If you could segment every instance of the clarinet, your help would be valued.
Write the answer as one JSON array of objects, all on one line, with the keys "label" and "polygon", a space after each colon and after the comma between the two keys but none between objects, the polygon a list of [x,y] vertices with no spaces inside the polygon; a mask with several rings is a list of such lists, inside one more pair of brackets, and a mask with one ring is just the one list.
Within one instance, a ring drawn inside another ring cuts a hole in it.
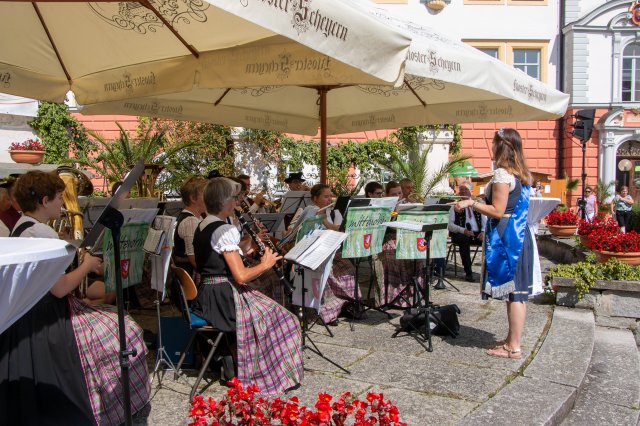
[{"label": "clarinet", "polygon": [[[250,221],[259,229],[259,233],[264,231],[268,233],[268,229],[258,220],[251,214],[249,209],[250,207],[247,202],[243,199],[240,206],[242,213],[249,217]],[[275,253],[283,254],[277,247],[276,247],[271,239],[267,239],[266,243],[269,248]]]},{"label": "clarinet", "polygon": [[[265,245],[258,236],[253,230],[240,211],[234,210],[234,212],[239,222],[243,228],[249,235],[257,246],[258,248],[258,255],[263,256],[267,247]],[[284,274],[277,262],[272,267],[278,277],[280,281],[283,285],[285,292],[290,296],[293,292],[294,288],[292,284],[287,279]],[[273,253],[278,253],[275,249]]]}]

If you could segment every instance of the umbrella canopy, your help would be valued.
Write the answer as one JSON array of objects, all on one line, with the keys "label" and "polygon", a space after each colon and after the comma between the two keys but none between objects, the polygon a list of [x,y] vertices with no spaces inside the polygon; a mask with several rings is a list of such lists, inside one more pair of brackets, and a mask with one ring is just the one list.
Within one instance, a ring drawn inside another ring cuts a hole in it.
[{"label": "umbrella canopy", "polygon": [[43,100],[62,101],[68,90],[73,90],[78,102],[86,104],[188,91],[193,88],[304,84],[371,83],[395,82],[400,78],[410,39],[406,34],[369,15],[360,12],[360,3],[355,0],[321,0],[300,2],[278,1],[210,0],[195,1],[145,0],[140,2],[86,1],[0,1],[0,36],[4,41],[0,54],[0,80],[3,92]]},{"label": "umbrella canopy", "polygon": [[187,92],[86,106],[80,111],[84,114],[114,114],[143,115],[185,120],[203,121],[229,125],[311,135],[321,129],[321,181],[326,182],[326,159],[322,155],[323,147],[326,153],[326,134],[333,134],[427,124],[537,120],[559,118],[565,113],[570,97],[519,71],[459,41],[453,40],[422,25],[391,16],[387,12],[363,5],[362,9],[371,16],[410,33],[412,40],[407,57],[404,82],[400,87],[364,84],[314,85],[310,84],[298,86],[273,85],[254,87],[226,87],[215,89],[194,89]]},{"label": "umbrella canopy", "polygon": [[456,177],[473,177],[478,175],[477,171],[469,161],[465,160],[465,161],[460,163],[453,167],[452,171],[450,173],[451,176]]}]

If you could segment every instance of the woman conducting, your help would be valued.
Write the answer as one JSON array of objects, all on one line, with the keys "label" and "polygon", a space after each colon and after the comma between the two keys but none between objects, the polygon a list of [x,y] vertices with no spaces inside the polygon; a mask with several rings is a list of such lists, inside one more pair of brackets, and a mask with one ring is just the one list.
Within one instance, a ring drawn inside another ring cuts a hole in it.
[{"label": "woman conducting", "polygon": [[487,351],[488,355],[496,357],[518,359],[522,356],[521,341],[526,315],[526,302],[532,291],[533,273],[533,247],[530,233],[527,224],[531,176],[523,155],[521,137],[516,130],[508,128],[498,130],[493,139],[493,156],[496,166],[493,177],[485,189],[486,205],[472,199],[456,202],[454,208],[457,213],[469,207],[488,217],[485,234],[485,262],[482,283],[482,295],[485,299],[490,297],[507,301],[508,333],[506,339]]},{"label": "woman conducting", "polygon": [[[123,390],[120,384],[119,341],[117,333],[118,321],[116,312],[109,306],[93,307],[70,295],[89,272],[101,273],[103,268],[101,259],[86,254],[81,264],[74,270],[61,276],[46,295],[29,311],[0,335],[0,424],[7,425],[24,424],[109,425],[124,422]],[[20,177],[14,185],[14,195],[23,212],[12,232],[12,237],[58,238],[56,232],[47,225],[48,221],[59,218],[63,201],[64,181],[54,172],[31,171]],[[142,329],[127,316],[126,321],[128,349],[136,349],[137,355],[130,358],[131,408],[134,413],[148,402],[150,387],[145,359],[147,350],[142,337]]]},{"label": "woman conducting", "polygon": [[301,335],[300,326],[295,316],[271,299],[246,284],[272,268],[280,257],[267,248],[259,264],[249,268],[245,267],[241,258],[240,233],[236,227],[227,223],[227,218],[233,215],[237,204],[241,201],[241,185],[232,180],[220,177],[211,179],[204,189],[204,200],[208,215],[197,227],[193,240],[197,271],[201,277],[201,286],[192,308],[194,312],[222,331],[226,332],[231,351],[234,356],[238,379],[245,385],[258,385],[261,394],[267,396],[276,395],[299,384],[303,376],[303,361],[301,351]]}]

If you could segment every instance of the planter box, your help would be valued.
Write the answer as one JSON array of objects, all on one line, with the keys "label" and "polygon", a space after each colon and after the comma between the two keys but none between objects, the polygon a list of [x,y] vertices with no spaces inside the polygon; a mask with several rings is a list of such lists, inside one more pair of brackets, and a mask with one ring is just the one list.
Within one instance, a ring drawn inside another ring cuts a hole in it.
[{"label": "planter box", "polygon": [[557,305],[587,309],[593,309],[597,315],[602,315],[612,317],[640,318],[640,281],[597,281],[588,294],[586,294],[582,300],[578,301],[577,294],[572,278],[553,278],[552,284],[557,291],[556,302]]}]

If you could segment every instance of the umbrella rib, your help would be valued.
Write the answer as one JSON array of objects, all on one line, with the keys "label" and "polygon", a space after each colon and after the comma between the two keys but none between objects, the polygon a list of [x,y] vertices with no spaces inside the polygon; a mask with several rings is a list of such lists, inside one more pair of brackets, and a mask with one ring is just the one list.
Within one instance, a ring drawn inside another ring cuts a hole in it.
[{"label": "umbrella rib", "polygon": [[232,88],[227,88],[221,96],[214,102],[214,106],[218,106],[218,105],[228,93],[231,89]]},{"label": "umbrella rib", "polygon": [[54,41],[46,24],[37,4],[34,2],[32,2],[32,5],[44,30],[51,45],[55,53],[61,67],[66,77],[68,82],[71,83],[71,77],[67,70],[67,69]]},{"label": "umbrella rib", "polygon": [[186,41],[175,29],[151,4],[148,0],[139,0],[140,4],[152,11],[155,14],[157,18],[161,20],[163,24],[167,26],[167,27],[174,35],[191,53],[195,58],[199,58],[199,52],[192,46],[186,42]]},{"label": "umbrella rib", "polygon": [[426,102],[423,101],[417,93],[411,86],[405,77],[404,82],[410,90],[419,101],[422,105],[424,107],[428,106],[427,105]]}]

